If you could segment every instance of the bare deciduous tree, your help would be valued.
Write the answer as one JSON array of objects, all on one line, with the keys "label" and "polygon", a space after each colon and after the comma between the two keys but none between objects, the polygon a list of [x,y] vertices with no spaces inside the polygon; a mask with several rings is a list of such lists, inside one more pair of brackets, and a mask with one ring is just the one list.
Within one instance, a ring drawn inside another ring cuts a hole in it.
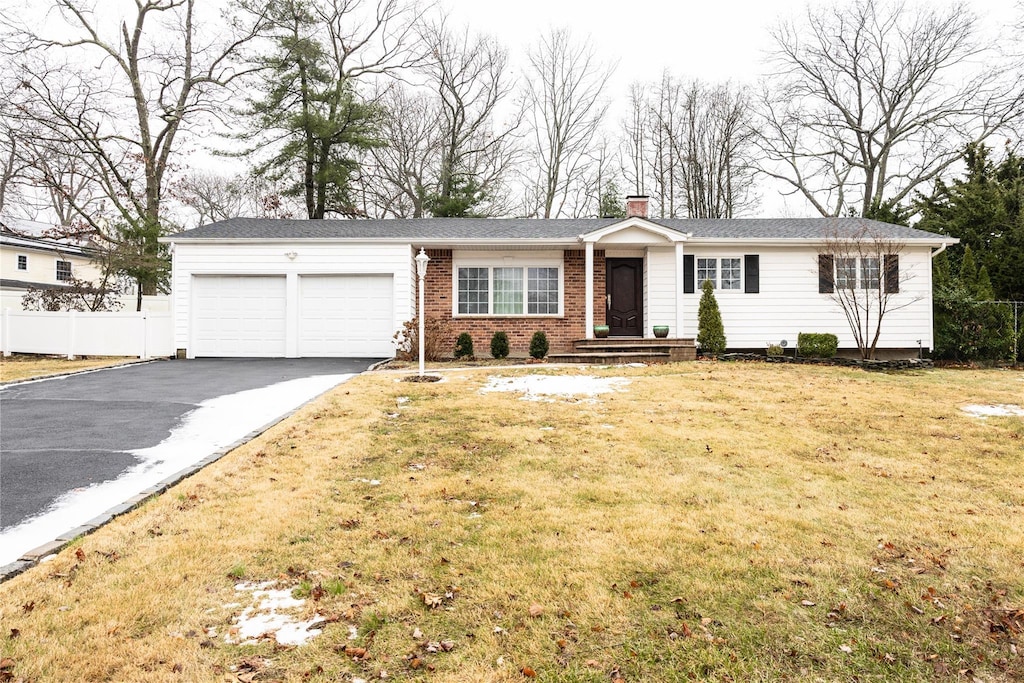
[{"label": "bare deciduous tree", "polygon": [[1024,87],[997,61],[995,52],[978,44],[975,35],[975,18],[963,4],[937,7],[871,0],[855,0],[846,5],[809,9],[803,23],[787,22],[774,31],[776,71],[765,93],[761,126],[762,172],[789,185],[825,217],[853,211],[861,215],[904,201],[915,188],[936,178],[960,158],[968,142],[980,141],[1024,115]]},{"label": "bare deciduous tree", "polygon": [[[162,208],[168,174],[179,147],[178,139],[185,127],[206,113],[213,113],[226,86],[241,73],[232,59],[239,47],[253,36],[254,24],[247,28],[229,20],[211,37],[196,14],[204,8],[195,0],[137,0],[130,15],[118,19],[108,8],[99,13],[83,0],[53,0],[47,22],[41,27],[11,16],[4,22],[5,52],[17,70],[16,117],[32,124],[36,144],[57,163],[68,153],[81,163],[77,171],[102,192],[108,213],[118,222],[128,223],[148,261],[159,262],[157,238],[166,230]],[[108,224],[97,211],[50,178],[51,190],[61,193],[73,212],[100,234]],[[138,270],[140,290],[152,294],[161,286],[158,267],[150,274]],[[117,236],[104,234],[111,241]]]},{"label": "bare deciduous tree", "polygon": [[911,278],[906,268],[901,268],[900,257],[905,245],[902,241],[882,235],[865,225],[848,232],[832,231],[819,246],[818,261],[819,293],[827,294],[843,312],[862,358],[873,360],[883,327],[883,321],[888,313],[909,306],[921,298],[902,291],[903,284]]},{"label": "bare deciduous tree", "polygon": [[744,89],[730,84],[707,84],[696,80],[684,84],[667,72],[658,83],[647,85],[634,84],[631,89],[631,120],[626,124],[627,179],[634,184],[638,193],[651,195],[652,214],[664,218],[731,218],[742,214],[756,203],[754,191],[752,107]]},{"label": "bare deciduous tree", "polygon": [[563,28],[550,31],[528,53],[530,69],[526,79],[526,95],[527,115],[532,127],[532,151],[535,175],[528,179],[525,213],[546,218],[562,216],[568,208],[567,203],[574,193],[576,185],[590,176],[592,144],[602,124],[607,108],[604,89],[615,67],[601,64],[595,49],[589,42],[576,43],[568,30]]}]

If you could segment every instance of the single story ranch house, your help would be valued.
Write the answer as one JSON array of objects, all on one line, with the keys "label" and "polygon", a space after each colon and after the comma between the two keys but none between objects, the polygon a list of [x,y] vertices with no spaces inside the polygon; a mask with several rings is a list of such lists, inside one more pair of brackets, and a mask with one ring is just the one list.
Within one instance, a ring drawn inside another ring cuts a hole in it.
[{"label": "single story ranch house", "polygon": [[[486,351],[493,331],[507,331],[514,355],[525,355],[534,331],[545,330],[553,352],[571,350],[575,341],[593,338],[595,325],[609,325],[611,337],[653,337],[653,326],[668,326],[670,338],[695,338],[701,281],[712,280],[730,349],[760,350],[783,339],[794,345],[798,332],[830,332],[838,335],[841,349],[857,349],[845,315],[830,293],[838,286],[885,290],[892,298],[878,347],[882,353],[911,355],[933,346],[931,257],[957,240],[949,237],[860,218],[672,220],[646,218],[646,198],[629,198],[626,219],[514,219],[294,220],[232,218],[166,237],[173,254],[172,284],[175,348],[183,356],[294,357],[390,357],[395,353],[394,334],[417,315],[417,274],[415,258],[422,248],[429,257],[424,286],[426,318],[451,319],[453,336],[469,331],[479,351]],[[899,253],[879,258],[836,258],[821,251],[831,236],[865,230],[899,244]]]}]

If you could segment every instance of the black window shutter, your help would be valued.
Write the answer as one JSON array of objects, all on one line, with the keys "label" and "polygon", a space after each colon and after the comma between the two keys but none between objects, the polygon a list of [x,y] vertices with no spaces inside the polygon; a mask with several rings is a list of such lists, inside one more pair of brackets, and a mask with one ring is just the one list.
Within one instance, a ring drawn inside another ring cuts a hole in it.
[{"label": "black window shutter", "polygon": [[834,293],[834,256],[830,254],[819,254],[819,293]]},{"label": "black window shutter", "polygon": [[695,257],[692,255],[683,255],[684,275],[684,293],[695,293],[695,288],[694,282],[695,278]]},{"label": "black window shutter", "polygon": [[759,293],[759,255],[744,255],[744,289],[745,293]]},{"label": "black window shutter", "polygon": [[899,258],[898,254],[888,254],[884,256],[884,291],[887,293],[899,293]]}]

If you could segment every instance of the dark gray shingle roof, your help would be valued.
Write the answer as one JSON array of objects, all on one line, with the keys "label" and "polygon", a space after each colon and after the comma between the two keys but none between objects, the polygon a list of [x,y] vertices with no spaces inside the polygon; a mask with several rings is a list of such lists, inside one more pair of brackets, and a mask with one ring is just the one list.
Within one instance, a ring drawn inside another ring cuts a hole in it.
[{"label": "dark gray shingle roof", "polygon": [[[291,240],[318,239],[370,240],[375,239],[423,241],[448,240],[511,241],[523,239],[573,240],[579,235],[596,231],[619,222],[615,219],[473,219],[447,218],[362,220],[311,220],[235,218],[209,224],[173,235],[173,241],[208,239],[287,239]],[[891,239],[942,239],[938,235],[920,230],[859,218],[774,219],[651,219],[655,223],[678,232],[691,233],[694,240],[705,239],[818,239],[855,232],[864,228]]]}]

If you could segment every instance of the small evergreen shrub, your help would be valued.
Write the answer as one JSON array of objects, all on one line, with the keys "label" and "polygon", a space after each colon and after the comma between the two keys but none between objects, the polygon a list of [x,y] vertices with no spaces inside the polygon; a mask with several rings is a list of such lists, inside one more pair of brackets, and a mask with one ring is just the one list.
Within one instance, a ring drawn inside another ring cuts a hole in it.
[{"label": "small evergreen shrub", "polygon": [[810,358],[833,358],[836,354],[838,346],[838,338],[835,334],[829,333],[804,333],[802,332],[798,334],[797,346],[798,355]]},{"label": "small evergreen shrub", "polygon": [[459,335],[454,348],[454,356],[456,359],[463,358],[467,358],[471,359],[474,356],[473,341],[471,336],[468,332],[464,332]]},{"label": "small evergreen shrub", "polygon": [[535,331],[531,340],[529,352],[531,356],[536,359],[542,359],[548,354],[549,348],[549,343],[545,332],[541,331]]},{"label": "small evergreen shrub", "polygon": [[719,308],[714,293],[714,286],[710,280],[705,280],[702,285],[702,295],[699,303],[698,314],[698,333],[696,341],[702,354],[714,356],[723,353],[726,349],[726,338]]},{"label": "small evergreen shrub", "polygon": [[768,344],[766,348],[766,354],[769,356],[780,356],[784,355],[784,348],[779,344]]},{"label": "small evergreen shrub", "polygon": [[507,333],[503,331],[497,331],[492,336],[490,344],[490,351],[493,358],[498,359],[504,359],[510,354],[509,341]]}]

